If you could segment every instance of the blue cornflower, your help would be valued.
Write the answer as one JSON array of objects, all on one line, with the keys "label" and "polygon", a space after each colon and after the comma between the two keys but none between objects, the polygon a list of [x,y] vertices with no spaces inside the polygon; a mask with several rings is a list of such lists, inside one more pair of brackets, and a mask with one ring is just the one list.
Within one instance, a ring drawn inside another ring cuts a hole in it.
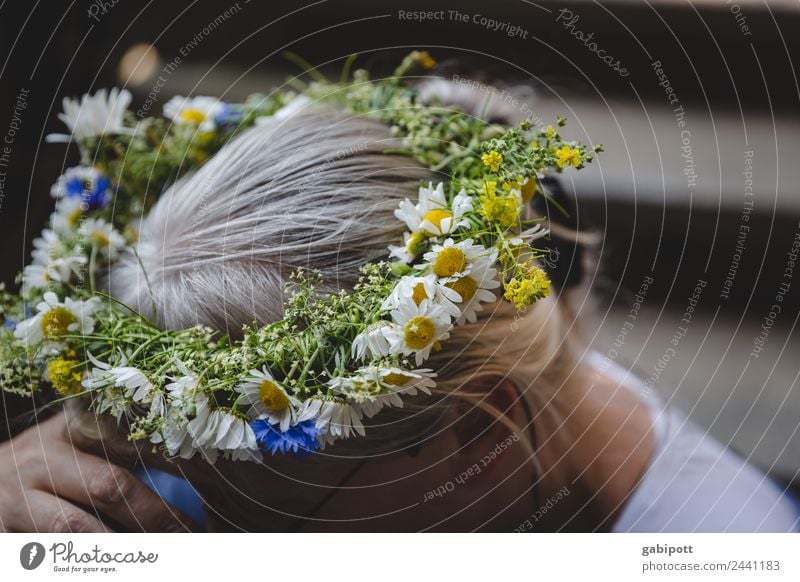
[{"label": "blue cornflower", "polygon": [[319,449],[320,444],[317,437],[322,433],[316,426],[314,419],[303,421],[291,427],[284,432],[279,430],[267,420],[253,420],[250,425],[255,434],[257,442],[263,451],[273,454],[277,452],[284,453],[291,451],[299,457],[303,457]]},{"label": "blue cornflower", "polygon": [[111,182],[110,177],[93,168],[78,167],[69,169],[62,178],[61,188],[63,188],[63,195],[68,198],[79,198],[87,205],[89,210],[93,210],[104,207],[110,202],[111,194]]},{"label": "blue cornflower", "polygon": [[223,103],[220,112],[216,115],[214,120],[216,125],[225,129],[233,129],[241,123],[244,117],[244,112],[239,108],[235,108],[227,103]]}]

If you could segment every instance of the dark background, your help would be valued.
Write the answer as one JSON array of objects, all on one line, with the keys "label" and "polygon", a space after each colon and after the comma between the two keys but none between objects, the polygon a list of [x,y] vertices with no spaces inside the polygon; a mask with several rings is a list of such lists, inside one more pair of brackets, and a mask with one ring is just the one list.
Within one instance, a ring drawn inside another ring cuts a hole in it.
[{"label": "dark background", "polygon": [[[712,345],[738,338],[746,355],[750,326],[758,326],[772,301],[786,261],[785,253],[798,229],[800,201],[796,178],[800,95],[796,67],[800,38],[800,3],[789,1],[693,2],[654,0],[560,2],[511,0],[454,3],[325,1],[315,2],[97,2],[5,3],[0,10],[0,35],[3,51],[0,132],[4,134],[20,89],[30,90],[21,130],[17,133],[0,213],[0,279],[9,283],[29,259],[31,239],[38,235],[50,212],[49,188],[64,167],[78,163],[74,149],[44,143],[45,134],[64,131],[56,117],[62,98],[124,83],[130,73],[119,62],[135,44],[152,44],[158,53],[154,74],[128,85],[135,95],[134,110],[146,97],[161,69],[225,10],[237,5],[235,13],[199,42],[168,77],[153,113],[173,94],[225,94],[230,100],[273,86],[299,70],[281,55],[287,49],[334,74],[349,53],[361,53],[358,63],[378,74],[389,71],[410,48],[426,48],[444,65],[440,71],[461,71],[473,78],[532,84],[546,103],[561,103],[584,113],[587,125],[624,136],[627,160],[611,135],[601,171],[576,182],[579,223],[602,233],[602,276],[595,282],[601,319],[597,325],[596,346],[603,352],[618,329],[613,309],[624,311],[643,276],[651,272],[657,282],[648,298],[656,327],[665,311],[681,312],[689,291],[701,276],[713,287],[699,307],[713,316],[714,336],[701,344],[690,365],[708,367],[709,385],[722,395],[703,404],[705,393],[686,392],[685,407],[699,404],[699,417],[719,435],[752,452],[755,440],[742,442],[741,424],[716,425],[729,381],[719,376],[737,356],[713,352]],[[687,198],[679,167],[631,163],[638,152],[675,152],[679,146],[664,96],[650,65],[659,59],[691,120],[713,128],[712,146],[700,147],[702,132],[696,132],[702,187]],[[717,293],[729,266],[741,217],[740,156],[746,147],[755,147],[762,180],[745,252],[729,299],[721,302]],[[774,354],[778,372],[754,383],[776,382],[786,391],[795,389],[797,336],[795,329],[800,283],[794,283],[781,324],[786,327],[784,350]],[[520,26],[528,32],[526,39],[512,38],[474,24],[447,20],[422,23],[398,20],[398,10],[441,10],[483,15]],[[566,8],[581,16],[576,28],[593,33],[601,46],[624,63],[631,75],[622,79],[555,21],[559,10]],[[758,426],[754,434],[763,436],[770,412],[753,420],[750,395],[739,405],[741,418]],[[31,407],[23,398],[5,396],[4,411],[11,416]],[[781,402],[790,431],[799,398]],[[741,127],[750,127],[750,146],[730,143]],[[631,346],[629,361],[645,370],[651,363]],[[758,457],[766,464],[788,440],[780,431],[775,449]],[[684,370],[673,370],[672,382],[680,387]],[[663,343],[654,342],[653,357],[663,351]],[[693,382],[701,386],[704,374],[699,369]]]}]

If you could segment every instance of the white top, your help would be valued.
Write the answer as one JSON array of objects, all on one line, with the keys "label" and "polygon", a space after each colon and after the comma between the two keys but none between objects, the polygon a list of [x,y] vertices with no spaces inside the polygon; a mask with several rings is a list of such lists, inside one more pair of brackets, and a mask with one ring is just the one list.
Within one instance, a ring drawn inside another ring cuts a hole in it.
[{"label": "white top", "polygon": [[772,480],[708,434],[674,408],[665,406],[660,396],[648,388],[634,375],[612,362],[603,366],[603,357],[596,353],[591,353],[590,363],[647,402],[650,407],[656,443],[653,458],[613,528],[614,532],[791,532],[800,531],[800,504]]}]

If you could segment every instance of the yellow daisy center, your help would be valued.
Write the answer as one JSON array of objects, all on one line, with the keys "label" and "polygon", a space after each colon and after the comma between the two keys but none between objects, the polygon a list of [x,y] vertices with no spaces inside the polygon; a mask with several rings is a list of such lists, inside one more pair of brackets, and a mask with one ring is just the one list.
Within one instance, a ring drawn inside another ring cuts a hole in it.
[{"label": "yellow daisy center", "polygon": [[383,382],[390,385],[400,387],[408,383],[411,377],[404,374],[392,372],[383,377]]},{"label": "yellow daisy center", "polygon": [[41,317],[41,329],[45,337],[51,339],[55,339],[68,333],[70,325],[77,322],[76,316],[65,307],[59,306],[51,309]]},{"label": "yellow daisy center", "polygon": [[465,303],[471,300],[474,296],[478,288],[478,283],[472,277],[466,276],[446,284],[446,286],[455,291],[462,297],[462,302]]},{"label": "yellow daisy center", "polygon": [[68,214],[66,218],[69,225],[73,227],[77,224],[82,215],[82,211],[79,207]]},{"label": "yellow daisy center", "polygon": [[404,335],[406,345],[415,350],[420,350],[428,346],[434,340],[436,331],[436,327],[434,323],[430,318],[423,316],[416,316],[409,321],[404,327],[405,334]]},{"label": "yellow daisy center", "polygon": [[406,248],[409,253],[415,256],[421,252],[421,244],[425,239],[425,235],[420,232],[416,232],[410,236],[406,245]]},{"label": "yellow daisy center", "polygon": [[88,235],[94,242],[100,246],[110,246],[111,242],[108,236],[104,232],[100,231],[93,231]]},{"label": "yellow daisy center", "polygon": [[187,123],[200,124],[206,120],[206,114],[202,111],[195,108],[187,108],[181,112],[179,116],[181,120]]},{"label": "yellow daisy center", "polygon": [[418,307],[423,300],[428,298],[427,294],[425,290],[424,284],[421,282],[415,285],[413,289],[412,299]]},{"label": "yellow daisy center", "polygon": [[440,277],[449,277],[464,270],[466,266],[466,256],[463,251],[455,247],[447,247],[438,253],[433,266],[434,273]]},{"label": "yellow daisy center", "polygon": [[452,218],[452,214],[444,210],[440,209],[434,209],[424,215],[423,220],[426,220],[432,223],[436,228],[441,229],[441,222],[445,219]]},{"label": "yellow daisy center", "polygon": [[285,393],[273,382],[268,380],[267,380],[263,380],[259,386],[259,398],[266,408],[275,411],[282,411],[289,407],[289,400]]}]

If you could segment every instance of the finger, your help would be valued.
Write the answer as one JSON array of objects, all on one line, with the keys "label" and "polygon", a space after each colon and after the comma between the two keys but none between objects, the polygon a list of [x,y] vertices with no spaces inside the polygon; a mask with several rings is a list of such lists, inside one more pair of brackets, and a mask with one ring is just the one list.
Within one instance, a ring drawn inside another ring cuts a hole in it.
[{"label": "finger", "polygon": [[73,449],[73,459],[64,463],[58,479],[52,482],[52,489],[55,494],[87,507],[91,507],[131,531],[167,532],[186,531],[193,531],[198,528],[184,513],[167,502],[154,492],[141,480],[128,470],[96,456]]},{"label": "finger", "polygon": [[14,522],[20,525],[19,530],[29,532],[72,533],[105,533],[113,531],[99,519],[68,501],[43,491],[31,490],[26,493],[26,504],[21,504],[16,510]]},{"label": "finger", "polygon": [[[61,423],[55,427],[59,439],[68,444],[90,454],[107,459],[117,464],[130,469],[137,467],[154,467],[171,474],[188,480],[192,482],[205,480],[208,476],[209,464],[201,455],[196,455],[191,459],[167,458],[163,451],[155,450],[146,443],[132,442],[117,436],[109,438],[95,438],[86,434],[87,430],[93,433],[102,434],[101,423],[97,420],[81,418],[79,423],[73,416],[71,421],[69,415],[60,414]],[[97,424],[86,425],[92,422]]]},{"label": "finger", "polygon": [[[110,437],[103,437],[104,432],[98,419],[94,419],[96,425],[87,426],[82,418],[83,425],[79,425],[67,418],[61,425],[59,435],[62,440],[72,446],[92,454],[111,460],[120,465],[131,467],[141,462],[141,458],[146,448],[117,435]],[[91,436],[86,433],[93,433],[100,436]]]}]

